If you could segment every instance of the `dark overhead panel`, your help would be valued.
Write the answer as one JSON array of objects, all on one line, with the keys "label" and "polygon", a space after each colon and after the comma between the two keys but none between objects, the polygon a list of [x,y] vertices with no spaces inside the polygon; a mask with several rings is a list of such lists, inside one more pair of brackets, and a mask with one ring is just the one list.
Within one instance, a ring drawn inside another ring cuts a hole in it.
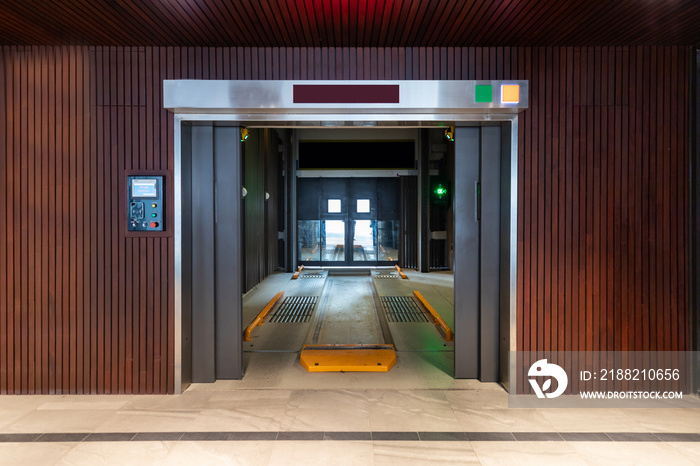
[{"label": "dark overhead panel", "polygon": [[653,45],[694,45],[700,43],[700,0],[226,0],[9,0],[0,4],[0,45],[17,45],[212,46],[303,47],[388,47],[537,46]]}]

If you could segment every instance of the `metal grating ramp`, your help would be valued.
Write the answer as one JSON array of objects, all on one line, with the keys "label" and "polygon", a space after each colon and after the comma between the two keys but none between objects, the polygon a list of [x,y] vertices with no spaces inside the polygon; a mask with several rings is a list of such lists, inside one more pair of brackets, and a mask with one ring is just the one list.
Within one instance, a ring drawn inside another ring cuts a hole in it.
[{"label": "metal grating ramp", "polygon": [[275,313],[271,317],[269,322],[274,323],[291,323],[308,322],[313,312],[313,310],[317,301],[317,297],[313,296],[290,296],[285,299]]},{"label": "metal grating ramp", "polygon": [[395,297],[389,296],[382,296],[381,300],[385,313],[389,322],[429,322],[429,321],[423,310],[418,306],[413,297],[407,296],[399,296]]},{"label": "metal grating ramp", "polygon": [[324,288],[325,280],[327,277],[327,272],[313,273],[302,273],[297,280],[291,280],[285,288],[284,290],[286,296],[319,296]]}]

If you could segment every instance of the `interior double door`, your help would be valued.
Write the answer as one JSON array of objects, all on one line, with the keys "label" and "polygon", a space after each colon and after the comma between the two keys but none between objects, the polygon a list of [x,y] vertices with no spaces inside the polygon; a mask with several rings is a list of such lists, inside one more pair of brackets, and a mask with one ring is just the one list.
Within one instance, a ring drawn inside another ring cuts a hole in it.
[{"label": "interior double door", "polygon": [[399,240],[399,180],[395,178],[298,178],[297,183],[297,213],[298,263],[308,265],[331,266],[364,266],[393,265],[398,262]]}]

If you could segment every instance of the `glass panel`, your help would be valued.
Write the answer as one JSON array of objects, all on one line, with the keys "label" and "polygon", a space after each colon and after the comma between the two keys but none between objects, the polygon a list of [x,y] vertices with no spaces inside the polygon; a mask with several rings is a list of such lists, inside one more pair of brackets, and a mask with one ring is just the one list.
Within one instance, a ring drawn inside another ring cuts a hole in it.
[{"label": "glass panel", "polygon": [[328,213],[340,213],[341,211],[341,200],[339,199],[328,199]]},{"label": "glass panel", "polygon": [[344,261],[345,259],[344,249],[345,241],[345,222],[342,220],[325,220],[323,223],[321,261]]},{"label": "glass panel", "polygon": [[357,199],[357,213],[369,213],[370,211],[370,200],[368,199]]},{"label": "glass panel", "polygon": [[378,221],[378,226],[377,228],[379,249],[378,254],[378,261],[398,261],[399,243],[399,222],[396,220],[391,220],[389,221]]},{"label": "glass panel", "polygon": [[299,261],[320,261],[321,256],[320,247],[320,220],[300,220],[298,223],[298,245]]},{"label": "glass panel", "polygon": [[375,232],[376,220],[355,220],[354,225],[353,250],[353,261],[376,261]]}]

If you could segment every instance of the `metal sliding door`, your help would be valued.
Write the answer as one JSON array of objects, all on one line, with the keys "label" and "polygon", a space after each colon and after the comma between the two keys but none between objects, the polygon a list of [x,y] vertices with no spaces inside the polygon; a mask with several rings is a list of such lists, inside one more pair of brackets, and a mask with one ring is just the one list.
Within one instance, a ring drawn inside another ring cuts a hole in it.
[{"label": "metal sliding door", "polygon": [[298,195],[297,220],[298,254],[300,263],[308,265],[333,266],[362,266],[393,265],[398,262],[399,240],[399,179],[388,178],[301,178],[297,182]]},{"label": "metal sliding door", "polygon": [[477,378],[483,382],[499,381],[499,338],[504,337],[500,324],[500,287],[501,210],[500,196],[502,143],[500,126],[458,127],[455,134],[455,188],[454,192],[455,228],[454,292],[455,298],[455,378]]},{"label": "metal sliding door", "polygon": [[183,345],[183,366],[191,369],[191,382],[212,382],[218,379],[237,379],[242,377],[242,309],[241,190],[241,147],[238,128],[198,125],[191,128],[191,150],[183,151],[189,172],[183,171],[183,186],[190,188],[183,191],[183,204],[191,208],[191,234],[191,241],[184,242],[182,254],[191,261],[191,302],[184,303],[191,321],[183,327],[185,343],[191,340],[191,345]]}]

